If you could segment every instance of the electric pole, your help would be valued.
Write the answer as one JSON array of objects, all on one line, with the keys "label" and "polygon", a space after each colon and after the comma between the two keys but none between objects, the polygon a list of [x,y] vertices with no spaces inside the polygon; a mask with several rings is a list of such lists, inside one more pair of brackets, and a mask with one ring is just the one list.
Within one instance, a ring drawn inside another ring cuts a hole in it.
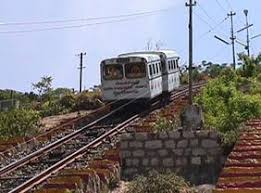
[{"label": "electric pole", "polygon": [[247,48],[248,57],[250,57],[250,42],[249,33],[249,29],[248,25],[249,27],[248,20],[248,9],[247,11],[245,8],[244,13],[246,17],[246,21],[247,33],[247,43],[246,50]]},{"label": "electric pole", "polygon": [[193,6],[197,5],[195,4],[197,3],[192,1],[194,0],[189,0],[189,3],[186,3],[186,6],[189,7],[189,104],[192,105],[193,103],[192,96],[193,98],[192,87],[192,73],[193,57]]},{"label": "electric pole", "polygon": [[233,62],[233,66],[234,70],[236,69],[236,65],[235,50],[235,43],[236,37],[234,35],[234,31],[233,16],[237,15],[236,14],[236,13],[231,11],[228,15],[231,19],[231,36],[230,38],[232,42],[232,46]]},{"label": "electric pole", "polygon": [[86,67],[83,67],[83,56],[87,54],[85,53],[81,53],[77,56],[80,56],[80,67],[78,68],[80,71],[80,82],[79,91],[81,94],[82,90],[82,75],[83,69]]}]

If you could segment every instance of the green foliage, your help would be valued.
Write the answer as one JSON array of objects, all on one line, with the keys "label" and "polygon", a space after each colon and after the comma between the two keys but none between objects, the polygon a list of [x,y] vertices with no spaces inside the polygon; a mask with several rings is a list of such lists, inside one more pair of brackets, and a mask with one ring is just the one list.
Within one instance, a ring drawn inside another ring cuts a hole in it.
[{"label": "green foliage", "polygon": [[39,95],[43,101],[44,100],[49,99],[49,95],[52,89],[52,84],[53,78],[50,76],[46,76],[42,77],[40,81],[36,83],[32,83],[33,89],[38,91]]},{"label": "green foliage", "polygon": [[184,73],[182,74],[180,80],[181,78],[181,84],[184,84],[185,85],[189,83],[189,78],[188,73]]},{"label": "green foliage", "polygon": [[0,100],[7,100],[12,98],[9,96],[11,96],[10,91],[4,90],[0,90]]},{"label": "green foliage", "polygon": [[177,129],[178,125],[178,124],[177,120],[173,119],[173,120],[165,118],[166,117],[159,117],[155,123],[155,124],[153,128],[153,132],[157,133],[159,132],[168,131],[172,131]]},{"label": "green foliage", "polygon": [[[200,72],[196,69],[195,68],[192,72],[192,81],[194,82],[198,82],[204,79],[204,75],[202,73],[198,73]],[[184,72],[181,76],[181,84],[188,84],[189,82],[189,76],[187,72],[185,74]]]},{"label": "green foliage", "polygon": [[261,71],[259,75],[258,73],[256,80],[261,83]]},{"label": "green foliage", "polygon": [[161,173],[154,171],[150,171],[152,172],[149,172],[148,176],[139,176],[133,181],[128,185],[128,189],[127,193],[177,193],[186,192],[190,193],[194,192],[185,181],[183,178],[178,176],[174,173],[169,173],[171,172],[165,173]]},{"label": "green foliage", "polygon": [[0,112],[0,137],[6,139],[10,138],[11,137],[24,137],[32,135],[38,132],[38,127],[40,118],[39,114],[35,111],[31,110],[19,109],[21,110],[14,110],[7,112]]},{"label": "green foliage", "polygon": [[209,75],[211,78],[215,78],[219,76],[224,68],[225,67],[223,67],[219,65],[212,65],[207,68],[205,73]]},{"label": "green foliage", "polygon": [[75,93],[69,92],[64,93],[63,96],[59,97],[50,97],[50,100],[45,102],[41,104],[40,108],[38,109],[43,117],[57,115],[66,113],[79,110],[89,110],[96,109],[102,106],[103,104],[100,99],[101,97],[101,93],[96,91],[94,92],[90,92],[86,91],[76,95]]},{"label": "green foliage", "polygon": [[70,111],[68,110],[62,106],[60,104],[59,100],[51,100],[53,101],[48,101],[42,104],[39,111],[41,116],[44,117],[56,115],[67,113]]},{"label": "green foliage", "polygon": [[222,72],[222,76],[217,79],[210,81],[199,96],[196,98],[196,102],[202,106],[204,110],[205,122],[207,127],[216,128],[223,135],[223,139],[224,145],[230,145],[235,143],[239,133],[238,129],[241,123],[242,123],[249,119],[256,117],[261,116],[261,95],[248,92],[252,89],[242,89],[242,86],[251,85],[248,87],[252,88],[253,84],[249,79],[244,78],[240,77],[238,78],[235,73],[231,69],[227,69]]},{"label": "green foliage", "polygon": [[74,109],[76,104],[76,95],[72,93],[68,93],[61,97],[60,101],[60,105],[65,108],[68,109]]},{"label": "green foliage", "polygon": [[76,108],[79,110],[90,110],[98,108],[102,106],[103,106],[103,104],[100,99],[101,99],[101,93],[99,92],[90,92],[86,91],[79,94],[76,98]]},{"label": "green foliage", "polygon": [[239,58],[243,63],[243,65],[241,69],[239,69],[238,73],[242,76],[247,78],[256,76],[260,74],[261,72],[261,54],[260,54],[256,57],[248,57],[247,55],[243,54],[238,54]]}]

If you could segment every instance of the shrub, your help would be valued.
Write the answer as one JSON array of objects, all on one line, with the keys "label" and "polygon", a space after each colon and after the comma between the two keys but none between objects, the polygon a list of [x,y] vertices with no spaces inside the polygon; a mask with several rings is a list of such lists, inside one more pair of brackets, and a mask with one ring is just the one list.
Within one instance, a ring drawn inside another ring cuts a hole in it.
[{"label": "shrub", "polygon": [[181,77],[180,80],[181,78],[181,84],[185,84],[185,85],[189,83],[189,78],[188,73],[184,73]]},{"label": "shrub", "polygon": [[101,95],[99,94],[101,93],[91,92],[86,91],[88,92],[83,92],[78,95],[76,99],[76,106],[77,110],[89,110],[96,109],[102,106],[103,104],[100,99]]},{"label": "shrub", "polygon": [[168,119],[164,117],[159,117],[155,123],[153,129],[153,130],[156,134],[157,132],[170,131],[175,130],[178,126],[177,120],[173,119]]},{"label": "shrub", "polygon": [[160,173],[155,171],[151,171],[147,176],[139,176],[133,181],[128,185],[128,188],[127,193],[173,193],[194,192],[192,188],[190,188],[188,182],[187,184],[183,178],[178,176],[174,173],[166,172],[168,173]]},{"label": "shrub", "polygon": [[13,137],[24,137],[32,135],[38,132],[38,128],[40,119],[39,113],[37,111],[21,109],[19,111],[18,109],[3,113],[5,112],[0,113],[0,134],[1,138],[7,139]]},{"label": "shrub", "polygon": [[257,75],[257,78],[256,78],[258,82],[261,82],[261,73]]},{"label": "shrub", "polygon": [[60,101],[61,106],[63,106],[65,108],[70,109],[74,109],[76,104],[76,97],[73,93],[69,93],[65,95],[60,99],[59,103]]},{"label": "shrub", "polygon": [[238,79],[233,72],[227,71],[220,78],[210,81],[201,94],[196,98],[196,102],[201,105],[202,105],[205,113],[205,122],[208,127],[215,128],[222,134],[223,138],[224,145],[230,146],[231,144],[235,143],[239,135],[239,131],[238,129],[241,123],[242,123],[249,119],[256,117],[261,116],[261,95],[251,95],[251,93],[243,93],[238,89],[243,87],[241,85],[248,85],[252,86],[254,84],[248,79]]},{"label": "shrub", "polygon": [[71,111],[71,109],[67,109],[63,106],[61,105],[59,100],[52,100],[54,101],[49,101],[42,104],[40,111],[40,115],[43,117],[58,115],[67,113]]}]

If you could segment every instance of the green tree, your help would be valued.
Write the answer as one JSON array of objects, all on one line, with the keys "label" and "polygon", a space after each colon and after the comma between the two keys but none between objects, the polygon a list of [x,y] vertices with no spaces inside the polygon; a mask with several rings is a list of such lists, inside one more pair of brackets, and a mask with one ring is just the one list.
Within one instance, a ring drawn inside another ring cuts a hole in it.
[{"label": "green tree", "polygon": [[241,76],[247,77],[247,78],[256,76],[257,75],[261,73],[261,55],[260,53],[257,57],[251,56],[253,57],[248,57],[247,55],[243,54],[238,54],[239,60],[243,62],[243,65],[239,72]]},{"label": "green tree", "polygon": [[53,78],[50,76],[45,76],[40,78],[42,79],[39,82],[35,83],[32,84],[34,91],[35,89],[38,93],[40,98],[42,98],[45,94],[45,97],[49,99],[49,95],[48,95],[52,89],[52,84]]}]

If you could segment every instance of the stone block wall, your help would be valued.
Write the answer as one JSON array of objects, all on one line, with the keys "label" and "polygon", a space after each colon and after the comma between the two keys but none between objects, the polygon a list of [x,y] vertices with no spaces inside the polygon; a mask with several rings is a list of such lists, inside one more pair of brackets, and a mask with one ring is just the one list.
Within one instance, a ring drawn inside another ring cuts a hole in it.
[{"label": "stone block wall", "polygon": [[153,169],[164,171],[168,170],[173,171],[182,176],[193,184],[212,183],[216,182],[220,171],[225,161],[225,156],[223,155],[223,151],[220,144],[220,138],[217,133],[210,131],[191,131],[177,130],[179,131],[165,132],[156,134],[150,133],[127,133],[122,136],[120,146],[120,154],[122,166],[122,175],[123,179],[131,179],[139,174],[144,174]]}]

